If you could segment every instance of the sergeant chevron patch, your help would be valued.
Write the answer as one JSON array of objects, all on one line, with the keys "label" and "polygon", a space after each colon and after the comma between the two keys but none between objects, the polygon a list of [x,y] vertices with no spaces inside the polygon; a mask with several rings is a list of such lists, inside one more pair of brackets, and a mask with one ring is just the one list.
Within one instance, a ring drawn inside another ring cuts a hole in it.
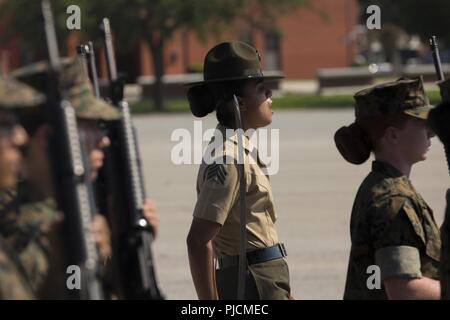
[{"label": "sergeant chevron patch", "polygon": [[224,185],[227,174],[223,164],[212,164],[208,167],[207,172],[207,180],[214,181],[215,181],[223,185]]}]

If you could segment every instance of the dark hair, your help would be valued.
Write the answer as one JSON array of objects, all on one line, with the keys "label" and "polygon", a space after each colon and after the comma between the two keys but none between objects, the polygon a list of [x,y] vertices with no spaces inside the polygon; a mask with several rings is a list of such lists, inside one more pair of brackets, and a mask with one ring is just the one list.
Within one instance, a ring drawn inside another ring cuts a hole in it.
[{"label": "dark hair", "polygon": [[405,114],[398,114],[396,115],[370,117],[358,119],[349,126],[344,126],[337,130],[334,136],[335,143],[338,150],[345,160],[353,164],[361,164],[368,160],[371,152],[376,150],[378,141],[383,136],[385,129],[391,126],[399,128],[402,128],[410,117]]},{"label": "dark hair", "polygon": [[191,111],[195,117],[203,117],[216,110],[216,116],[219,123],[230,128],[234,128],[235,118],[233,107],[229,102],[233,100],[233,95],[242,96],[245,86],[253,80],[238,80],[205,84],[189,88],[187,95],[189,102]]}]

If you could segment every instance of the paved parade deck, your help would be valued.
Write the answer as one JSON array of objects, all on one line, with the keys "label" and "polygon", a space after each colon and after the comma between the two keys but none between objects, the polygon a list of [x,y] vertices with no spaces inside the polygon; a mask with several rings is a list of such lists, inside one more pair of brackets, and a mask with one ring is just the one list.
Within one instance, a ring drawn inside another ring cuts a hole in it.
[{"label": "paved parade deck", "polygon": [[[339,155],[334,145],[333,134],[339,126],[350,123],[353,119],[353,109],[321,110],[275,111],[272,127],[280,129],[280,166],[278,174],[271,177],[278,217],[277,226],[280,239],[287,247],[293,295],[299,299],[341,299],[343,293],[349,248],[349,222],[352,203],[359,184],[370,169],[370,161],[361,166],[356,166],[346,163]],[[171,161],[171,150],[177,143],[170,140],[173,129],[185,128],[193,132],[195,118],[189,114],[144,115],[135,119],[144,166],[147,194],[156,201],[161,222],[159,236],[154,245],[154,249],[160,285],[168,299],[196,299],[196,293],[191,279],[186,248],[186,237],[192,217],[192,213],[196,198],[195,187],[198,165],[174,165]],[[442,146],[435,137],[428,160],[414,166],[411,178],[416,188],[434,210],[438,226],[442,222],[445,203],[445,190],[450,185]],[[203,129],[214,128],[216,122],[214,114],[203,120]]]}]

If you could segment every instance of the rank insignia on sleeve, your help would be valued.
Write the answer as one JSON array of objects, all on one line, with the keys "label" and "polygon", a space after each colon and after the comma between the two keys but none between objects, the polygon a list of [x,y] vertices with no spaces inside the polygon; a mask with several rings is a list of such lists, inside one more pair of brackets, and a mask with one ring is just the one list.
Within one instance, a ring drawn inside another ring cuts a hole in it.
[{"label": "rank insignia on sleeve", "polygon": [[227,174],[227,173],[223,164],[212,164],[208,167],[207,172],[207,180],[211,181],[215,181],[223,185],[224,185]]}]

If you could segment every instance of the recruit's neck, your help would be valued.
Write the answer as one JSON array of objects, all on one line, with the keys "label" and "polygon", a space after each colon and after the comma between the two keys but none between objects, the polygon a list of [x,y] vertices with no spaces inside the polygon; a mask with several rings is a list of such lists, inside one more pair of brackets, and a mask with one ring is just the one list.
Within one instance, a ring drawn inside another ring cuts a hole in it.
[{"label": "recruit's neck", "polygon": [[403,158],[394,154],[380,153],[375,153],[375,160],[387,163],[389,164],[398,170],[404,175],[409,178],[410,176],[411,171],[412,167],[412,163],[411,163],[407,161]]}]

